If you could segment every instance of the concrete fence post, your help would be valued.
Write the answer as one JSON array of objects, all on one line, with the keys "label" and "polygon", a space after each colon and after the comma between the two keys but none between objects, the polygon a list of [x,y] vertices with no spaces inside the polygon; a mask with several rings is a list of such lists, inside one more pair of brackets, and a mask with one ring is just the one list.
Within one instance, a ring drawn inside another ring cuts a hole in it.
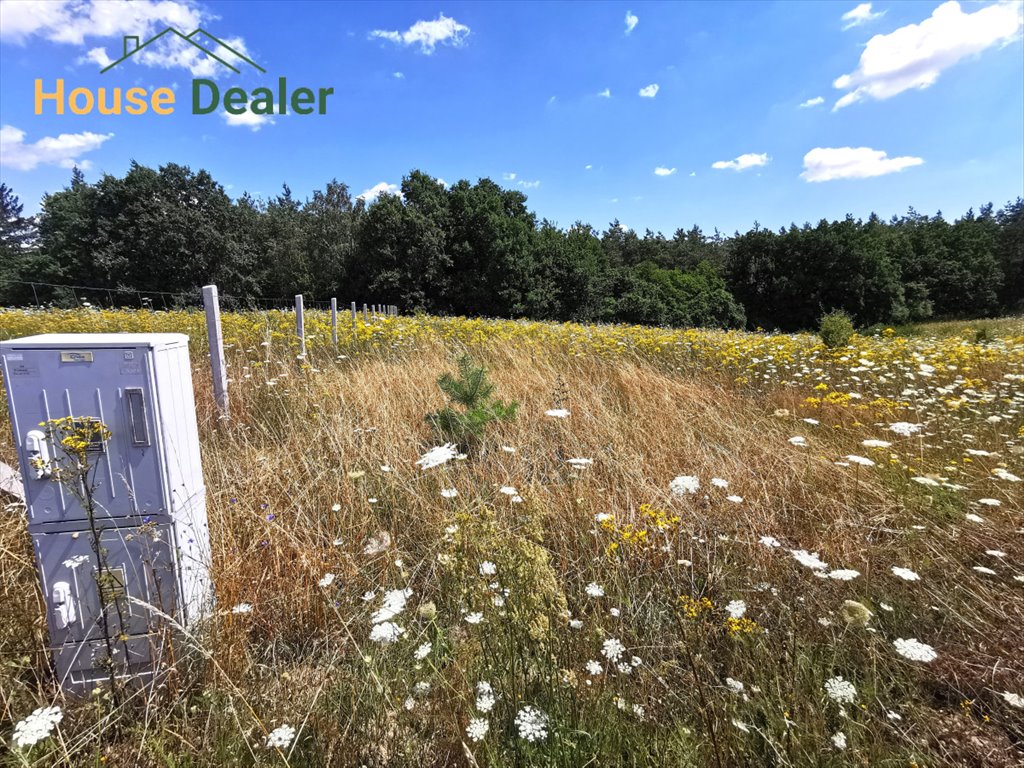
[{"label": "concrete fence post", "polygon": [[333,297],[331,299],[331,314],[332,342],[335,348],[338,346],[337,314],[337,299]]},{"label": "concrete fence post", "polygon": [[296,326],[296,334],[300,342],[300,355],[304,356],[306,352],[304,329],[304,325],[303,298],[302,294],[297,294],[295,298]]},{"label": "concrete fence post", "polygon": [[218,292],[216,285],[207,285],[202,288],[203,300],[206,318],[206,324],[210,354],[212,378],[215,402],[221,414],[225,418],[229,416],[228,386],[221,325]]}]

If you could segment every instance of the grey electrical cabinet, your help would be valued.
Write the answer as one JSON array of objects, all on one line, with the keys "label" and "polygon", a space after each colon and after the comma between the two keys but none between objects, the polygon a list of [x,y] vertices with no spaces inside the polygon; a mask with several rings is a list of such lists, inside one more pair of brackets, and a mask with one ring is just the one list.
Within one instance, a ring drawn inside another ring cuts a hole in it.
[{"label": "grey electrical cabinet", "polygon": [[[86,693],[112,676],[149,679],[171,663],[179,629],[192,627],[211,608],[210,549],[195,408],[186,336],[181,334],[47,334],[0,342],[0,361],[24,485],[28,519],[42,590],[48,606],[48,627],[57,675],[64,689]],[[88,514],[81,490],[55,477],[54,469],[65,456],[45,424],[69,416],[75,424],[99,420],[109,431],[109,438],[96,437],[85,450],[90,479],[93,514]]]}]

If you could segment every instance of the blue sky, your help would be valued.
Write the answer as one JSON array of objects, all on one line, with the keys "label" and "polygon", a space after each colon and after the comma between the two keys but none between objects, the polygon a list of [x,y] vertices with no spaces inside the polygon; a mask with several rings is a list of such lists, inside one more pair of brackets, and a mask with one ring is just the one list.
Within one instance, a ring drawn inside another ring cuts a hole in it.
[{"label": "blue sky", "polygon": [[[885,217],[913,208],[955,216],[988,200],[998,205],[1024,193],[1024,56],[1020,3],[937,2],[487,3],[184,2],[136,0],[130,5],[49,0],[1,0],[0,13],[0,176],[34,212],[43,193],[64,187],[76,161],[90,180],[124,172],[131,160],[154,166],[171,161],[208,170],[234,195],[272,196],[287,182],[300,198],[337,177],[357,194],[395,184],[414,167],[449,181],[486,177],[526,192],[532,210],[564,227],[580,219],[602,229],[614,218],[639,231],[649,228],[671,234],[678,226],[746,230],[756,220],[769,228],[874,211]],[[190,115],[191,79],[213,73],[221,87],[273,85],[285,75],[290,87],[334,87],[327,114],[226,120],[224,114]],[[33,114],[34,79],[51,87],[58,77],[71,87],[175,87],[178,99],[174,115]],[[100,75],[101,64],[121,55],[123,34],[150,35],[168,25],[201,26],[244,50],[268,72],[220,73],[214,62],[169,46]]]}]

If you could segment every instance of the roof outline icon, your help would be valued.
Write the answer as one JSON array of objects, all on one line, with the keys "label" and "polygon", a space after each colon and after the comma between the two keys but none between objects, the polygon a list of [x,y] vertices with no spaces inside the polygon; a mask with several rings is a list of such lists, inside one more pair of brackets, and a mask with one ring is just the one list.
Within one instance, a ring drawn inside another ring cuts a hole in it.
[{"label": "roof outline icon", "polygon": [[[148,46],[169,34],[174,35],[189,43],[208,56],[237,74],[242,73],[239,69],[215,54],[192,38],[196,35],[203,34],[219,45],[225,48],[262,73],[266,73],[265,69],[249,58],[203,28],[199,28],[186,35],[175,28],[168,26],[167,28],[140,44],[138,36],[124,35],[125,54],[99,71],[102,75]],[[134,41],[135,45],[129,51],[129,41]]]}]

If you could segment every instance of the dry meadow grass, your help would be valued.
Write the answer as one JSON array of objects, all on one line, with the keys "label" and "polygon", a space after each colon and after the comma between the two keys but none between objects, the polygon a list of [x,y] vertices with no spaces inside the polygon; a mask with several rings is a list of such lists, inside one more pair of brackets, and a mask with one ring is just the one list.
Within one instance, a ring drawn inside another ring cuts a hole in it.
[{"label": "dry meadow grass", "polygon": [[[667,336],[640,342],[626,354],[579,354],[580,345],[441,331],[445,321],[422,319],[432,333],[391,332],[402,344],[344,342],[341,357],[322,344],[298,361],[284,343],[260,348],[257,335],[232,347],[232,418],[218,418],[199,341],[192,347],[219,608],[160,686],[113,708],[102,690],[85,702],[62,698],[49,670],[45,621],[22,510],[9,506],[0,533],[0,736],[36,708],[58,703],[65,716],[50,738],[0,759],[11,765],[573,766],[654,765],[1020,765],[1024,756],[1024,509],[1021,502],[1024,341],[1017,324],[994,341],[926,347],[886,335],[834,356],[807,338],[736,335],[715,342],[719,364],[690,350],[706,342],[687,336],[687,353],[667,355]],[[520,402],[518,419],[493,425],[461,458],[424,470],[414,462],[439,443],[423,416],[445,404],[435,381],[464,349],[486,367],[500,397]],[[391,644],[370,640],[386,591],[405,589],[392,622],[404,632]],[[915,638],[937,653],[932,661],[909,659],[895,650],[900,639]],[[267,747],[268,734],[283,724],[296,730],[280,748]],[[3,422],[0,459],[13,462],[8,423]],[[927,372],[941,352],[959,370]],[[907,437],[888,426],[899,421],[923,425]],[[804,550],[825,562],[809,567],[792,554]],[[848,397],[852,378],[863,385],[864,399]],[[911,569],[919,580],[897,578],[893,566]],[[491,684],[494,703],[481,698],[480,682]]]}]

